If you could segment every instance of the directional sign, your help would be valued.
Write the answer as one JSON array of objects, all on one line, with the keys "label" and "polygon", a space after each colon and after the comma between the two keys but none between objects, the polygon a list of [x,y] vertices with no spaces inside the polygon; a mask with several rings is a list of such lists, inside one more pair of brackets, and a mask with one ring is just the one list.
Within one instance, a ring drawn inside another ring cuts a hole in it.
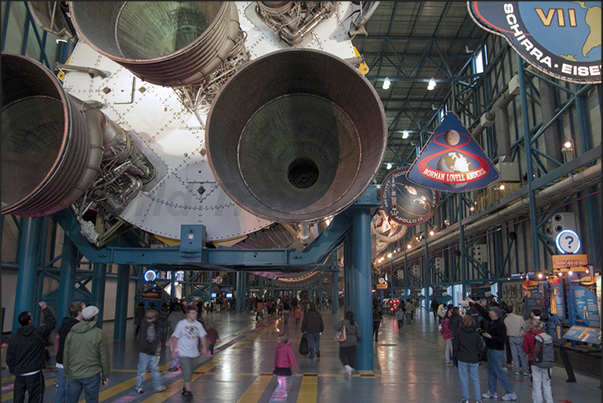
[{"label": "directional sign", "polygon": [[558,249],[563,253],[567,253],[576,254],[579,250],[581,245],[579,237],[575,231],[571,230],[562,230],[558,235],[556,239],[556,244]]}]

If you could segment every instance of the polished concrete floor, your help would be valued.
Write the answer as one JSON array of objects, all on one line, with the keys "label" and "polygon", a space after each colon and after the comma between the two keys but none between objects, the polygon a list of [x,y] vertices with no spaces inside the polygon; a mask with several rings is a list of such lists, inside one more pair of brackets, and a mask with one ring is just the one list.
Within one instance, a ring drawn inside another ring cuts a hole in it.
[{"label": "polished concrete floor", "polygon": [[[395,319],[387,314],[380,328],[379,342],[374,344],[374,370],[346,376],[338,357],[338,345],[333,340],[332,324],[344,314],[332,315],[329,310],[322,313],[326,328],[321,340],[321,357],[312,359],[297,353],[301,332],[294,319],[290,320],[287,327],[300,368],[288,380],[287,395],[277,391],[276,377],[272,376],[277,328],[285,325],[274,316],[270,317],[256,324],[253,314],[236,314],[227,312],[203,314],[205,324],[215,322],[220,336],[214,356],[201,358],[192,382],[194,402],[296,402],[300,403],[333,402],[418,402],[458,403],[462,400],[457,368],[445,366],[444,351],[445,343],[432,316],[420,311],[413,324],[405,324],[402,330],[398,331]],[[108,385],[101,388],[100,400],[106,402],[184,402],[181,392],[183,384],[180,372],[167,372],[170,362],[168,349],[160,352],[159,363],[167,390],[153,394],[149,372],[144,385],[145,393],[141,395],[135,393],[137,358],[133,325],[128,321],[128,338],[124,341],[110,340],[112,374]],[[577,403],[601,402],[600,379],[576,373],[577,383],[568,383],[564,368],[557,366],[553,370],[552,385],[554,402]],[[508,373],[518,397],[518,402],[532,402],[530,378],[516,377],[510,369]],[[14,378],[3,367],[2,372],[2,402],[12,402],[12,387]],[[54,368],[45,369],[46,386],[45,402],[53,402],[56,391]],[[482,393],[487,390],[487,372],[485,363],[479,370]],[[103,327],[111,340],[114,326],[106,322]],[[504,393],[499,384],[499,396]]]}]

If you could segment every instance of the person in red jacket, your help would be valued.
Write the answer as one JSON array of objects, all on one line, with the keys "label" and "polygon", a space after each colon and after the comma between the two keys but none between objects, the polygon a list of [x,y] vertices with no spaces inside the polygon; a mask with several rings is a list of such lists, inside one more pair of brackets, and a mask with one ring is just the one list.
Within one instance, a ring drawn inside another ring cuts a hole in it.
[{"label": "person in red jacket", "polygon": [[286,376],[292,375],[291,364],[296,370],[299,368],[287,336],[285,333],[280,333],[277,337],[277,345],[275,357],[275,368],[273,372],[277,377],[279,387],[277,391],[282,392],[287,396],[287,385]]},{"label": "person in red jacket", "polygon": [[544,393],[544,400],[548,403],[553,403],[553,400],[551,388],[551,382],[550,369],[541,368],[535,365],[534,355],[535,351],[535,336],[543,332],[540,320],[535,317],[531,317],[528,321],[529,332],[525,334],[522,347],[522,351],[527,354],[529,363],[531,367],[533,385],[532,392],[532,398],[534,403],[543,403],[543,391]]},{"label": "person in red jacket", "polygon": [[451,366],[453,365],[453,346],[451,337],[451,333],[449,324],[449,320],[452,314],[452,310],[450,308],[446,313],[441,325],[439,325],[439,329],[446,343],[445,353],[446,365]]}]

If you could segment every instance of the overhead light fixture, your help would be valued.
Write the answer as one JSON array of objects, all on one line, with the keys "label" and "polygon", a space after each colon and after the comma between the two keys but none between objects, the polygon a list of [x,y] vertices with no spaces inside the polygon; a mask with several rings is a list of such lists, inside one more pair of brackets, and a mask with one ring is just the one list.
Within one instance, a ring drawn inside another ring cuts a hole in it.
[{"label": "overhead light fixture", "polygon": [[407,139],[409,138],[409,134],[408,130],[404,130],[403,132],[402,139]]},{"label": "overhead light fixture", "polygon": [[388,170],[392,168],[392,164],[391,163],[387,163],[387,168]]},{"label": "overhead light fixture", "polygon": [[502,183],[499,187],[500,190],[505,190],[505,185],[503,184]]},{"label": "overhead light fixture", "polygon": [[572,151],[573,149],[573,141],[571,140],[567,140],[569,141],[564,142],[563,148],[561,151],[565,152]]},{"label": "overhead light fixture", "polygon": [[408,244],[407,247],[407,249],[411,249],[412,248],[411,244]]},{"label": "overhead light fixture", "polygon": [[472,212],[475,210],[474,206],[471,206],[470,209],[471,213]]},{"label": "overhead light fixture", "polygon": [[427,89],[430,91],[434,89],[435,89],[436,85],[436,82],[433,78],[429,81]]},{"label": "overhead light fixture", "polygon": [[382,88],[386,90],[390,88],[391,82],[389,78],[390,77],[386,77],[383,83],[383,87]]},{"label": "overhead light fixture", "polygon": [[430,230],[429,234],[431,235],[429,236],[433,236],[435,234],[434,230]]},{"label": "overhead light fixture", "polygon": [[377,184],[376,187],[378,189],[382,188],[381,187],[381,184]]},{"label": "overhead light fixture", "polygon": [[392,257],[392,253],[388,253],[387,257],[390,258]]}]

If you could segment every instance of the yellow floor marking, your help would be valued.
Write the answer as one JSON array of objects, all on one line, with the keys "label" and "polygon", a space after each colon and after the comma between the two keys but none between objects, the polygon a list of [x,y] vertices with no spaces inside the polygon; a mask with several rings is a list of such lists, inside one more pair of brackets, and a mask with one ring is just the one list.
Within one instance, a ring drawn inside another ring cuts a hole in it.
[{"label": "yellow floor marking", "polygon": [[237,403],[257,403],[269,384],[272,379],[272,376],[258,376],[251,385],[243,395],[238,401]]},{"label": "yellow floor marking", "polygon": [[[135,386],[136,384],[136,376],[130,379],[129,379],[101,392],[99,395],[99,402],[112,398],[115,395]],[[169,368],[170,362],[169,362],[159,367],[159,371],[164,371]],[[146,380],[150,378],[151,374],[147,371],[144,379]],[[83,403],[84,401],[83,399],[78,403]],[[111,382],[111,379],[108,381]],[[132,371],[137,372],[138,371]]]},{"label": "yellow floor marking", "polygon": [[[159,403],[164,402],[168,398],[182,391],[184,384],[181,376],[177,381],[170,384],[166,390],[162,392],[155,393],[143,401],[143,403]],[[191,382],[193,382],[204,374],[208,372],[213,368],[223,361],[219,355],[198,368],[193,372],[203,372],[201,373],[194,373]]]},{"label": "yellow floor marking", "polygon": [[318,377],[317,374],[303,374],[306,375],[314,375],[312,376],[304,376],[301,384],[300,391],[298,396],[297,403],[313,403],[317,402]]}]

